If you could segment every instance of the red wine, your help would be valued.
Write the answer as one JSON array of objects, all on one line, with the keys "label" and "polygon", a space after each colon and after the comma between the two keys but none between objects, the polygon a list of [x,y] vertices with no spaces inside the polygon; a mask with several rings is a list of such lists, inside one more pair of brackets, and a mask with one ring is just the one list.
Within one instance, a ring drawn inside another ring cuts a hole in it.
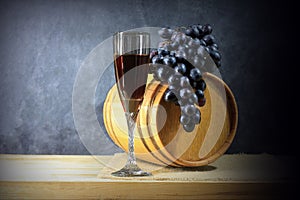
[{"label": "red wine", "polygon": [[117,82],[118,89],[122,104],[125,112],[137,112],[143,100],[147,80],[148,72],[148,67],[143,66],[139,66],[150,62],[149,55],[145,54],[140,55],[136,54],[124,54],[126,55],[117,56],[114,63],[115,69],[115,74]]}]

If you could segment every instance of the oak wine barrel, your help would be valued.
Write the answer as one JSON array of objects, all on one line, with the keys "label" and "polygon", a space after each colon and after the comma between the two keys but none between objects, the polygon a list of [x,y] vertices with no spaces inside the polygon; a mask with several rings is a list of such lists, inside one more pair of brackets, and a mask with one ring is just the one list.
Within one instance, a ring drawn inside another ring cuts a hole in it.
[{"label": "oak wine barrel", "polygon": [[[189,133],[185,132],[179,121],[180,113],[180,107],[172,103],[164,102],[163,95],[167,88],[167,85],[162,85],[155,81],[148,83],[143,102],[137,121],[137,127],[135,131],[135,151],[137,158],[150,162],[162,165],[181,166],[191,167],[206,165],[214,161],[223,154],[224,154],[231,144],[236,132],[238,116],[238,111],[236,102],[233,94],[230,89],[221,79],[214,75],[209,73],[204,73],[203,78],[207,85],[205,92],[206,104],[200,108],[201,116],[201,120],[200,124],[196,126],[193,132]],[[128,138],[126,121],[123,109],[117,91],[115,84],[108,93],[104,104],[103,111],[104,123],[109,136],[114,142],[114,143],[127,152],[128,150]]]}]

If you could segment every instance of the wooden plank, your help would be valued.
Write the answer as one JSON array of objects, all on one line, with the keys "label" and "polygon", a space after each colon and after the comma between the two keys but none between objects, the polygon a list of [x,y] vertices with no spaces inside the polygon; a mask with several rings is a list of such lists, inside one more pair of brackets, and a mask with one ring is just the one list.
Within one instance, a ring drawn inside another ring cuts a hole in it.
[{"label": "wooden plank", "polygon": [[0,198],[3,199],[83,199],[265,199],[282,196],[284,192],[282,183],[241,183],[237,182],[225,183],[206,183],[192,182],[188,184],[184,182],[173,182],[169,183],[163,182],[139,182],[134,182],[54,182],[0,182],[1,192]]},{"label": "wooden plank", "polygon": [[[285,168],[287,160],[294,158],[266,155],[224,155],[215,162],[208,166],[193,168],[180,168],[162,167],[154,171],[152,177],[128,178],[123,178],[111,177],[110,172],[114,170],[104,165],[108,163],[112,163],[116,160],[122,163],[122,159],[126,160],[126,156],[122,154],[114,156],[74,156],[52,155],[0,155],[0,199],[127,199],[237,199],[252,199],[273,197],[277,197],[286,193],[286,189],[292,178],[288,172]],[[150,164],[146,164],[139,161],[139,164],[144,167],[149,167]]]}]

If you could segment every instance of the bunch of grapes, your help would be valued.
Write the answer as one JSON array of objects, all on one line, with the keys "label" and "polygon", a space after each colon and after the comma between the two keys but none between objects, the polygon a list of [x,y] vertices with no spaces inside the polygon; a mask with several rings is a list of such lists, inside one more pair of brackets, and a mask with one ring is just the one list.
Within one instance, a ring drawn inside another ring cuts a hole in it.
[{"label": "bunch of grapes", "polygon": [[181,110],[180,123],[182,124],[185,131],[190,132],[194,130],[196,124],[199,124],[201,120],[201,114],[199,109],[194,105],[204,106],[206,101],[204,94],[204,90],[206,89],[206,84],[202,77],[202,74],[200,70],[205,64],[204,51],[207,51],[211,56],[218,67],[220,66],[220,55],[218,51],[218,46],[215,42],[214,36],[210,35],[212,30],[210,25],[192,25],[194,26],[179,30],[175,30],[168,28],[162,28],[158,33],[163,40],[159,45],[158,49],[152,51],[150,57],[153,64],[150,71],[153,75],[154,79],[168,85],[168,88],[164,95],[165,101],[174,103],[180,106]]}]

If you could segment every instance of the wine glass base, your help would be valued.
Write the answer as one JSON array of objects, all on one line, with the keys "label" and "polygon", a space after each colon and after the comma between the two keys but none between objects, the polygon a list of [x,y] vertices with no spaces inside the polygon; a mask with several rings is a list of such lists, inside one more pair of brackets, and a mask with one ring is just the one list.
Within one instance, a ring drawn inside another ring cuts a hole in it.
[{"label": "wine glass base", "polygon": [[127,165],[125,166],[121,169],[115,172],[111,173],[111,175],[119,177],[128,177],[145,176],[149,176],[153,175],[149,172],[144,171],[140,169],[137,165]]}]

